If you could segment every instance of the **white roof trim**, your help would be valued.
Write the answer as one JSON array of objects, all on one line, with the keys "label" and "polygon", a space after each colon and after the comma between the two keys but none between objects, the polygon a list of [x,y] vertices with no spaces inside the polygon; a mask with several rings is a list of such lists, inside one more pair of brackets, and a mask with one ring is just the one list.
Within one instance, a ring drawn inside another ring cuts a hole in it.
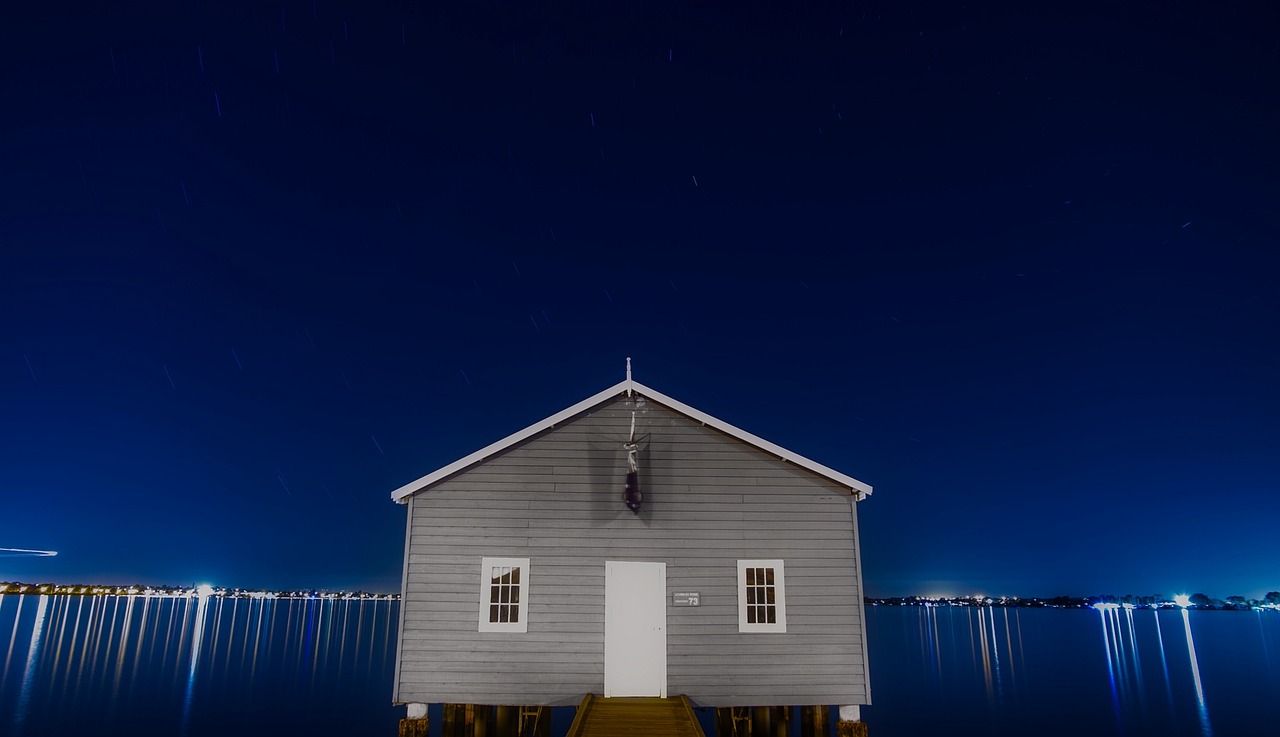
[{"label": "white roof trim", "polygon": [[396,503],[406,503],[409,497],[462,470],[606,401],[620,394],[639,394],[697,421],[765,451],[785,461],[799,466],[838,483],[851,491],[859,501],[872,493],[872,486],[767,441],[636,382],[629,377],[625,380],[536,423],[468,455],[393,491],[390,496]]}]

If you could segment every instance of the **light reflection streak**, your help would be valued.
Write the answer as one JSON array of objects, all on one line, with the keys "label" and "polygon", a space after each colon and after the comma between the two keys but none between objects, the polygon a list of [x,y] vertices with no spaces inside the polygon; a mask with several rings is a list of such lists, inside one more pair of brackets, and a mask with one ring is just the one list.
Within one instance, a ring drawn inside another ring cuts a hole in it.
[{"label": "light reflection streak", "polygon": [[117,703],[121,681],[132,621],[132,616],[134,604],[134,597],[127,597],[123,627],[119,646],[117,652],[115,676],[113,680],[112,699],[113,704]]},{"label": "light reflection streak", "polygon": [[341,634],[339,640],[340,643],[338,661],[339,659],[338,673],[341,674],[345,660],[345,647],[347,639],[347,633],[349,617],[350,603],[352,603],[348,600],[343,602],[343,613]]},{"label": "light reflection streak", "polygon": [[[108,603],[104,598],[98,617],[91,619],[91,625],[95,630],[94,645],[90,651],[96,655],[100,653],[104,655],[103,664],[104,677],[108,666],[106,662],[114,639],[115,610],[118,606],[119,598],[113,597],[112,618],[111,623],[106,622]],[[94,689],[96,685],[96,676],[99,664],[99,658],[94,656],[91,660],[88,680],[90,689]],[[107,637],[106,648],[101,647],[104,634],[104,629]]]},{"label": "light reflection streak", "polygon": [[[314,637],[310,655],[311,669],[311,683],[314,685],[320,658],[320,646],[325,628],[325,621],[324,612],[327,608],[325,600],[321,600],[317,605],[318,611],[312,610],[311,615],[311,620],[315,622]],[[312,629],[309,625],[309,637]]]},{"label": "light reflection streak", "polygon": [[146,632],[148,616],[150,609],[149,605],[151,601],[151,597],[143,597],[142,604],[141,621],[139,625],[139,634],[136,641],[137,645],[134,657],[133,667],[130,677],[130,682],[135,682],[137,678],[138,667],[141,660],[143,642]]},{"label": "light reflection streak", "polygon": [[170,645],[173,639],[173,630],[176,620],[177,599],[170,600],[169,612],[160,660],[161,663],[168,662],[168,656]]},{"label": "light reflection streak", "polygon": [[[223,690],[231,672],[231,661],[233,654],[233,650],[231,646],[235,639],[239,599],[233,599],[231,609],[227,635],[224,662],[221,668],[217,667],[216,662],[212,661],[215,672],[220,670],[222,674],[222,686]],[[221,597],[219,601],[218,618],[221,619],[222,603]],[[219,642],[215,636],[215,643]]]},{"label": "light reflection streak", "polygon": [[1146,702],[1145,686],[1142,671],[1133,619],[1133,608],[1127,605],[1124,609],[1133,655],[1133,665],[1140,708],[1145,713],[1147,707]]},{"label": "light reflection streak", "polygon": [[[378,627],[379,609],[376,601],[369,616],[369,622],[370,632],[376,631]],[[372,669],[374,661],[375,648],[371,647],[366,647],[367,654],[366,669]],[[372,645],[372,637],[370,637],[370,645]]]},{"label": "light reflection streak", "polygon": [[217,647],[220,635],[222,623],[222,612],[223,598],[216,598],[216,607],[212,617],[213,621],[213,629],[210,644],[212,651],[207,658],[211,664],[216,666],[217,656]]},{"label": "light reflection streak", "polygon": [[[267,630],[268,634],[266,642],[266,651],[265,656],[267,660],[271,660],[271,655],[276,638],[272,636],[276,631],[276,626],[275,622],[278,616],[283,616],[285,619],[285,628],[287,633],[290,625],[288,614],[288,602],[275,601],[272,605],[271,619]],[[286,639],[281,641],[282,646],[289,641]],[[282,608],[285,612],[281,613]]]},{"label": "light reflection streak", "polygon": [[364,607],[361,607],[360,610],[357,623],[356,639],[354,649],[357,654],[361,651],[360,649],[361,637],[363,629],[364,613]]},{"label": "light reflection streak", "polygon": [[[253,656],[249,680],[252,685],[256,674],[259,649],[264,611],[270,602],[262,600],[259,607],[258,620],[257,627],[255,633],[253,648]],[[274,605],[272,609],[273,616],[272,621],[274,621]]]},{"label": "light reflection streak", "polygon": [[[333,638],[334,632],[336,626],[335,621],[339,604],[337,601],[327,601],[326,630],[327,634],[326,643],[330,642]],[[323,652],[324,663],[323,672],[329,672],[331,651],[327,646]]]},{"label": "light reflection streak", "polygon": [[1004,704],[1003,691],[1003,683],[1000,671],[1000,662],[998,648],[998,639],[995,627],[995,623],[994,608],[990,608],[991,641],[992,651],[992,659],[996,691],[996,704]]},{"label": "light reflection streak", "polygon": [[[292,632],[293,616],[292,618],[293,601],[285,601],[282,607],[286,611],[282,614],[285,616],[285,636],[283,641],[286,645],[291,642],[290,637]],[[270,638],[267,643],[270,650],[271,644]],[[299,651],[299,657],[301,657],[301,651]],[[295,663],[295,669],[297,667]]]},{"label": "light reflection streak", "polygon": [[990,653],[987,634],[985,609],[979,607],[978,612],[978,621],[980,637],[979,646],[982,651],[983,671],[988,700],[992,700],[994,692],[992,674]]},{"label": "light reflection streak", "polygon": [[66,636],[66,625],[70,609],[70,603],[63,597],[55,597],[54,603],[55,611],[53,618],[56,623],[53,631],[57,633],[53,640],[52,649],[54,653],[53,667],[47,669],[49,673],[48,680],[48,688],[52,690],[57,680],[57,665],[64,649],[63,642]]},{"label": "light reflection streak", "polygon": [[247,603],[247,609],[245,617],[245,633],[242,639],[242,649],[240,659],[241,672],[247,659],[249,639],[249,629],[252,619],[254,600],[250,599]]},{"label": "light reflection streak", "polygon": [[1201,734],[1205,737],[1209,737],[1212,733],[1208,717],[1193,638],[1189,620],[1189,611],[1183,606],[1182,611],[1185,632],[1197,701],[1198,713],[1201,729]]},{"label": "light reflection streak", "polygon": [[47,595],[40,595],[38,599],[37,608],[31,641],[29,646],[27,660],[21,685],[21,689],[14,717],[15,734],[21,734],[23,724],[29,707],[31,694],[31,687],[35,672],[35,668],[45,627],[44,625],[49,599]]},{"label": "light reflection streak", "polygon": [[0,693],[3,693],[3,687],[8,673],[21,618],[22,607],[25,599],[25,595],[19,595],[17,610],[14,616],[14,625],[9,644],[4,666],[4,670],[0,674]]},{"label": "light reflection streak", "polygon": [[1265,628],[1262,617],[1263,613],[1261,610],[1255,610],[1259,627],[1259,633],[1261,641],[1264,658],[1267,663],[1269,672],[1272,671],[1272,660],[1267,640],[1266,628]]},{"label": "light reflection streak", "polygon": [[[175,657],[180,658],[182,653],[187,650],[187,641],[189,629],[188,624],[192,614],[191,598],[182,598],[183,609],[182,620],[178,630],[178,641],[176,644],[176,650]],[[174,673],[174,681],[176,685],[181,677],[181,668],[175,668]],[[197,600],[196,612],[197,616],[202,614],[201,608]]]},{"label": "light reflection streak", "polygon": [[[190,661],[185,696],[183,705],[181,734],[187,734],[190,719],[190,714],[199,659],[204,636],[205,617],[210,597],[207,593],[202,593],[197,598],[194,628],[192,635]],[[188,604],[185,610],[191,609]],[[184,611],[184,626],[186,618]],[[183,633],[185,635],[185,626]]]},{"label": "light reflection streak", "polygon": [[1152,610],[1154,615],[1158,644],[1160,655],[1166,693],[1170,708],[1170,715],[1174,716],[1174,702],[1163,640],[1159,614],[1159,610]]},{"label": "light reflection streak", "polygon": [[[392,621],[390,601],[386,609],[384,623],[384,631],[391,631]],[[390,643],[384,638],[383,646],[382,663],[385,663],[390,652]],[[380,604],[375,600],[374,605],[376,610]]]},{"label": "light reflection streak", "polygon": [[[93,713],[109,721],[140,709],[151,719],[170,719],[166,734],[190,733],[202,729],[200,722],[216,700],[232,693],[240,706],[249,707],[263,678],[289,678],[304,691],[315,692],[337,677],[365,678],[383,668],[392,643],[377,641],[394,635],[394,613],[379,602],[328,598],[286,599],[278,617],[275,599],[247,599],[241,608],[237,597],[229,605],[219,597],[80,595],[47,595],[38,600],[40,612],[32,595],[0,595],[0,620],[11,627],[0,684],[10,696],[0,703],[0,733],[8,735],[19,718],[26,734],[52,719],[66,721],[74,714]],[[933,650],[939,650],[937,611],[928,611]],[[346,652],[352,651],[353,673],[347,673]],[[13,708],[22,693],[21,709]]]},{"label": "light reflection streak", "polygon": [[[77,604],[75,618],[72,624],[72,639],[67,652],[68,662],[67,679],[64,683],[64,693],[70,691],[72,675],[70,669],[72,655],[78,652],[76,645],[81,633],[80,624],[83,613],[84,596],[80,598]],[[80,664],[80,670],[76,675],[74,692],[70,694],[73,699],[78,696],[83,668],[83,658]],[[88,637],[87,630],[84,638],[87,643]],[[91,601],[90,613],[92,613],[93,605]],[[62,653],[58,653],[59,658]]]},{"label": "light reflection streak", "polygon": [[942,662],[940,650],[940,642],[938,634],[937,611],[937,607],[928,607],[926,610],[930,615],[932,623],[932,638],[935,667],[940,686],[942,682]]},{"label": "light reflection streak", "polygon": [[1122,699],[1127,701],[1127,683],[1128,675],[1120,631],[1118,616],[1118,608],[1113,605],[1102,612],[1108,624],[1115,661],[1115,667],[1119,677],[1117,681]]},{"label": "light reflection streak", "polygon": [[1107,660],[1108,676],[1117,728],[1121,723],[1120,703],[1114,665],[1115,660],[1111,645],[1112,640],[1109,631],[1107,618],[1108,614],[1106,609],[1095,605],[1095,609],[1099,612],[1102,629],[1102,637]]},{"label": "light reflection streak", "polygon": [[1009,623],[1008,613],[1009,609],[1007,607],[1003,609],[1004,621],[1006,630],[1007,660],[1009,668],[1011,682],[1016,682],[1016,673],[1013,662],[1012,633]]},{"label": "light reflection streak", "polygon": [[975,646],[975,642],[973,624],[973,609],[969,607],[966,607],[966,612],[969,631],[969,639],[971,647],[971,660],[976,672],[977,666],[977,658]]}]

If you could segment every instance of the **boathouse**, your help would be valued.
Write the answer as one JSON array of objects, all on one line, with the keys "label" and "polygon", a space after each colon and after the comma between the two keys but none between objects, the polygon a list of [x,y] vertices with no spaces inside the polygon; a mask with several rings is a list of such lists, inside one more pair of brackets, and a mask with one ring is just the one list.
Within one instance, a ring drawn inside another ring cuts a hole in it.
[{"label": "boathouse", "polygon": [[588,693],[598,698],[687,696],[695,707],[837,706],[846,723],[858,720],[858,706],[870,703],[857,507],[872,487],[631,380],[629,362],[626,380],[391,492],[408,511],[393,701],[409,707],[409,718],[423,718],[429,703],[526,707],[579,704]]}]

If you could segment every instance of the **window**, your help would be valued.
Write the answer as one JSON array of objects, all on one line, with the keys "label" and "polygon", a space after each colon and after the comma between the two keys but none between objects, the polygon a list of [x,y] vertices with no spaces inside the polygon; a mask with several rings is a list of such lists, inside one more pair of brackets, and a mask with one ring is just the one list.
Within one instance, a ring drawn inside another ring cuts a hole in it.
[{"label": "window", "polygon": [[482,558],[479,622],[479,632],[527,632],[527,595],[529,576],[529,558],[489,558]]},{"label": "window", "polygon": [[786,620],[783,560],[738,560],[738,588],[739,632],[786,632]]}]

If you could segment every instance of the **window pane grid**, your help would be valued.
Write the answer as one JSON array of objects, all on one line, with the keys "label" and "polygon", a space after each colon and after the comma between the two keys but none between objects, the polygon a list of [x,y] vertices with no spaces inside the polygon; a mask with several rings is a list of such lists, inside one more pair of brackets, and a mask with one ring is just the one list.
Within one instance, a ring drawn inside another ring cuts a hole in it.
[{"label": "window pane grid", "polygon": [[746,614],[747,624],[775,624],[777,620],[776,605],[775,572],[773,568],[765,567],[751,567],[745,569],[746,585],[745,589],[747,606]]},{"label": "window pane grid", "polygon": [[740,632],[783,633],[787,631],[787,623],[783,559],[759,559],[745,560],[739,559],[738,564],[738,619]]},{"label": "window pane grid", "polygon": [[489,619],[490,623],[519,623],[520,581],[520,566],[491,566],[490,571],[490,598]]}]

